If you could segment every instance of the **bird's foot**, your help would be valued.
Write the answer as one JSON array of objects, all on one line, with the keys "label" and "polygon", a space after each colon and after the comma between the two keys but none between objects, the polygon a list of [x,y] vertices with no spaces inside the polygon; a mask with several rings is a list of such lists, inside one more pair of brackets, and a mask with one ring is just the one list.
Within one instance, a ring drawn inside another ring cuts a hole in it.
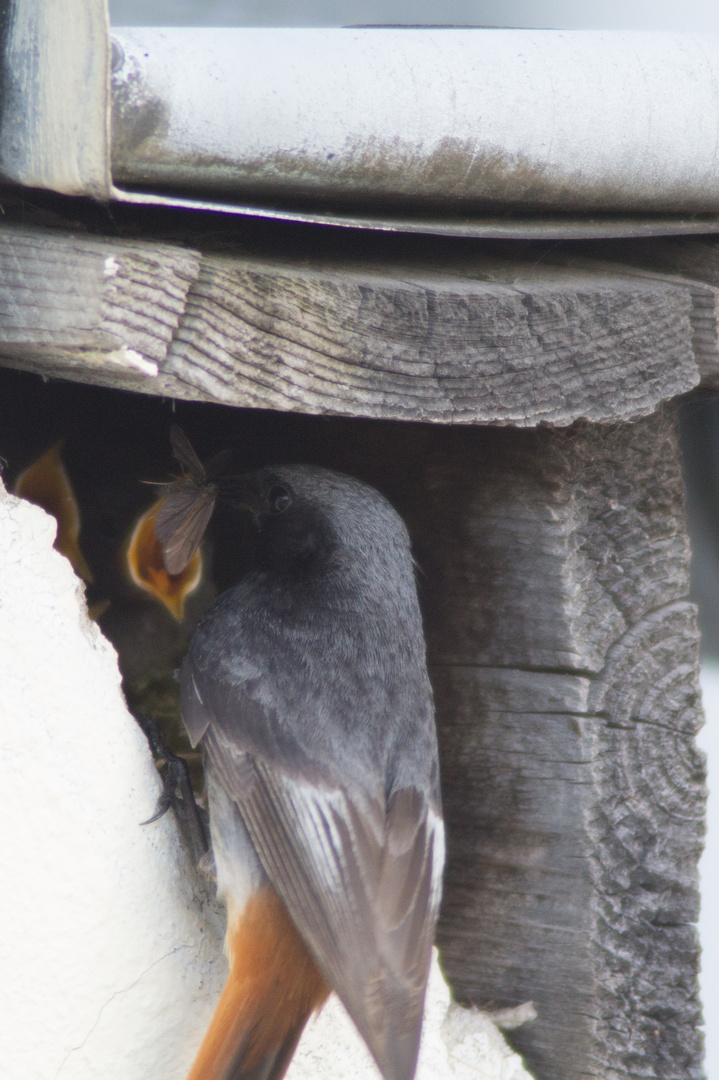
[{"label": "bird's foot", "polygon": [[201,861],[210,849],[207,821],[204,811],[197,805],[191,783],[187,760],[167,748],[162,741],[157,723],[153,718],[143,713],[134,713],[135,718],[148,740],[153,756],[159,768],[163,789],[158,801],[155,813],[140,825],[149,825],[160,819],[168,810],[172,809],[181,831],[197,863]]}]

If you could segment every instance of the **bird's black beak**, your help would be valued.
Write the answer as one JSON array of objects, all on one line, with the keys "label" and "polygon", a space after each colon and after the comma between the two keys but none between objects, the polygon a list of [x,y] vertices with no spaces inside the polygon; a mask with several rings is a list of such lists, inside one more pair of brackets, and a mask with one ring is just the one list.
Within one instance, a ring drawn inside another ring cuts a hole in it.
[{"label": "bird's black beak", "polygon": [[218,481],[219,494],[224,503],[249,512],[255,517],[259,514],[261,507],[261,492],[257,472],[225,477]]}]

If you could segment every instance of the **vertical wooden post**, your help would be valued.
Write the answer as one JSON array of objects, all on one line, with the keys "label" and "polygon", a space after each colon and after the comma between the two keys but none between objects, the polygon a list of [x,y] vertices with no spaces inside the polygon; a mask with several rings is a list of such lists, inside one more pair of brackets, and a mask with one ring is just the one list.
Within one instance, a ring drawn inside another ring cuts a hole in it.
[{"label": "vertical wooden post", "polygon": [[692,741],[699,722],[695,609],[687,602],[689,557],[673,407],[635,423],[524,432],[497,429],[425,431],[421,487],[405,505],[424,570],[428,644],[437,701],[450,850],[440,937],[444,967],[460,1000],[499,1007],[534,999],[540,1018],[513,1040],[539,1078],[573,1080],[581,1076],[691,1078],[701,1076],[701,1042],[696,985],[697,862],[703,830],[704,764]]}]

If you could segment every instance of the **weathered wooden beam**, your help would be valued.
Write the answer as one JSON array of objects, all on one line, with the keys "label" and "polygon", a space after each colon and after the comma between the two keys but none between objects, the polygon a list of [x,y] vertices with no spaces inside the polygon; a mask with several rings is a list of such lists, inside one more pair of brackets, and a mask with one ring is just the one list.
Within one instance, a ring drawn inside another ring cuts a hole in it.
[{"label": "weathered wooden beam", "polygon": [[0,178],[36,189],[49,189],[71,195],[83,194],[108,199],[111,190],[108,103],[110,68],[109,23],[107,0],[15,0],[0,7]]},{"label": "weathered wooden beam", "polygon": [[620,269],[627,277],[636,274],[682,285],[690,291],[692,305],[691,315],[693,348],[703,385],[707,387],[719,387],[719,242],[711,237],[695,239],[665,237],[603,243],[593,246],[583,244],[583,254],[579,257],[568,252],[576,252],[576,246],[572,245],[562,253],[556,249],[547,256],[559,265],[589,268]]},{"label": "weathered wooden beam", "polygon": [[[460,999],[501,1007],[534,999],[540,1019],[513,1038],[537,1076],[549,1080],[648,1078],[696,1080],[702,1075],[696,976],[697,861],[703,834],[704,765],[692,739],[699,722],[695,610],[688,602],[688,549],[673,408],[634,424],[610,426],[579,424],[565,431],[445,431],[414,446],[412,485],[403,507],[417,541],[440,733],[449,855],[440,937],[444,966]],[[409,467],[395,445],[395,468]]]},{"label": "weathered wooden beam", "polygon": [[65,232],[0,228],[0,346],[5,364],[101,385],[163,393],[170,390],[159,372],[185,309],[189,287],[199,272],[200,255],[175,246],[159,244],[136,244],[122,240],[110,241]]},{"label": "weathered wooden beam", "polygon": [[484,258],[465,263],[379,266],[360,262],[268,260],[211,254],[147,240],[123,240],[9,226],[0,229],[0,354],[3,363],[52,375],[174,397],[291,411],[455,423],[568,424],[581,417],[597,421],[635,418],[652,412],[659,403],[691,389],[700,379],[693,351],[692,296],[685,285],[609,269],[570,269]]}]

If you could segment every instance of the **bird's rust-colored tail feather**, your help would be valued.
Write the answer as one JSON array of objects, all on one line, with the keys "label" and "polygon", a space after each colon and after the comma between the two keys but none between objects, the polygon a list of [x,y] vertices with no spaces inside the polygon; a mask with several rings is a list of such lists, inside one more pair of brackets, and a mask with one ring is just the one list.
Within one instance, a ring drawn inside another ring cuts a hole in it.
[{"label": "bird's rust-colored tail feather", "polygon": [[327,998],[329,990],[277,894],[269,888],[263,888],[253,896],[227,929],[231,971],[207,1033],[187,1080],[282,1080],[307,1019]]}]

